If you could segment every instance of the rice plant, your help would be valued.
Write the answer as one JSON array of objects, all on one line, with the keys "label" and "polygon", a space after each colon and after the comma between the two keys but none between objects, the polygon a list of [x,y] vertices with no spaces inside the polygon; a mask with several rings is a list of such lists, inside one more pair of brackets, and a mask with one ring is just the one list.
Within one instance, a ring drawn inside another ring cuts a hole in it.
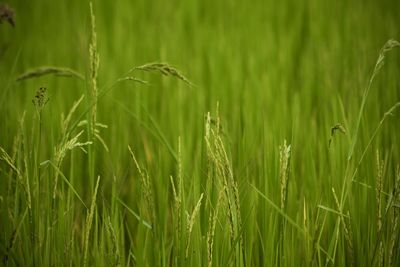
[{"label": "rice plant", "polygon": [[42,4],[17,2],[0,4],[0,259],[3,266],[379,266],[398,266],[400,262],[400,149],[399,134],[400,80],[398,4],[393,1],[359,3],[341,0],[327,3],[287,0],[275,3],[258,0],[251,4],[241,1],[191,1],[172,4],[168,2],[97,1],[93,2],[43,0]]}]

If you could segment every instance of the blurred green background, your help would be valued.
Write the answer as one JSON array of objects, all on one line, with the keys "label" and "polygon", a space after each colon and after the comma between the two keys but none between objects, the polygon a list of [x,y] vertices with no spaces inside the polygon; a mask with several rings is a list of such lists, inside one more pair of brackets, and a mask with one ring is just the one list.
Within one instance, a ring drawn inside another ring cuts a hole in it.
[{"label": "blurred green background", "polygon": [[[140,115],[140,105],[146,107],[157,121],[170,142],[176,142],[177,136],[191,135],[183,140],[192,150],[201,138],[203,123],[202,116],[219,102],[228,133],[237,149],[246,149],[245,157],[262,149],[259,145],[263,139],[279,143],[284,139],[297,139],[300,147],[310,140],[325,140],[329,138],[329,128],[338,122],[344,124],[344,114],[350,122],[356,118],[364,89],[371,73],[380,48],[387,40],[400,36],[396,14],[400,7],[398,1],[282,1],[278,3],[266,1],[254,1],[250,3],[237,1],[94,1],[97,26],[98,44],[100,57],[99,84],[104,85],[120,77],[131,67],[154,61],[168,62],[182,71],[197,86],[191,89],[180,83],[167,78],[160,79],[155,75],[150,75],[151,86],[143,86],[127,83],[119,85],[109,96]],[[8,4],[15,9],[17,26],[13,28],[6,24],[1,25],[1,82],[4,88],[1,93],[1,106],[4,125],[2,135],[3,144],[10,144],[17,121],[23,110],[32,110],[31,100],[39,86],[47,87],[51,96],[51,120],[69,108],[74,100],[87,91],[85,83],[62,78],[45,77],[30,81],[15,83],[13,79],[23,72],[38,66],[65,66],[87,75],[88,59],[88,43],[90,30],[88,1],[12,1]],[[399,98],[397,67],[387,67],[379,80],[379,88],[372,90],[367,108],[369,119],[376,122],[393,101]],[[104,133],[108,141],[119,132],[124,132],[125,141],[138,141],[138,125],[109,98],[100,103],[99,121],[115,125]],[[389,66],[398,65],[398,52],[388,60]],[[337,107],[341,101],[345,114]],[[245,148],[241,147],[240,140],[246,140]]]}]

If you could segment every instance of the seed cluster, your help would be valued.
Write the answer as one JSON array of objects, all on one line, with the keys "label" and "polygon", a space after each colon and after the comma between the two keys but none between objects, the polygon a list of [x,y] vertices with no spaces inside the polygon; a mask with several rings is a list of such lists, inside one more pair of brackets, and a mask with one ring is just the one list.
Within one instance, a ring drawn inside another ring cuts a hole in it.
[{"label": "seed cluster", "polygon": [[39,110],[43,109],[45,105],[46,105],[49,100],[48,96],[47,95],[47,90],[45,87],[41,87],[36,93],[35,97],[32,100],[32,102],[37,109]]}]

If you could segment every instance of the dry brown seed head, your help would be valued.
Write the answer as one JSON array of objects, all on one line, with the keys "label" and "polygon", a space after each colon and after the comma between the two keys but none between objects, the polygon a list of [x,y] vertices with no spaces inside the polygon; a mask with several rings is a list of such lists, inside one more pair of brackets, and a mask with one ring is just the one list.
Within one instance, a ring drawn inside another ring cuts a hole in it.
[{"label": "dry brown seed head", "polygon": [[38,89],[35,96],[32,100],[32,102],[37,109],[39,110],[43,109],[45,105],[46,105],[49,100],[49,98],[47,95],[47,89],[44,87],[42,87]]},{"label": "dry brown seed head", "polygon": [[15,27],[15,14],[13,9],[11,8],[6,4],[1,4],[0,7],[0,23],[4,22],[2,21],[7,21],[11,26]]}]

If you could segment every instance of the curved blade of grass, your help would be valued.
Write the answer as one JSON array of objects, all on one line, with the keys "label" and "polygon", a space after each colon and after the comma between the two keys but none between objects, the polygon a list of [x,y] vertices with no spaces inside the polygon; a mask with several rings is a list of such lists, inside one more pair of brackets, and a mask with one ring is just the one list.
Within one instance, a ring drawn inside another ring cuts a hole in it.
[{"label": "curved blade of grass", "polygon": [[115,99],[112,99],[115,103],[119,105],[122,109],[139,122],[140,125],[142,126],[152,135],[161,143],[162,143],[166,146],[168,150],[175,160],[177,162],[178,162],[178,158],[176,153],[168,142],[166,138],[162,133],[158,125],[152,116],[143,108],[144,111],[149,118],[155,130],[154,130],[148,125],[138,118],[138,116],[134,113],[125,105],[119,101]]},{"label": "curved blade of grass", "polygon": [[68,180],[58,167],[51,161],[50,160],[46,160],[40,164],[42,166],[48,164],[50,164],[62,178],[70,188],[72,191],[80,201],[87,210],[88,208],[73,186]]},{"label": "curved blade of grass", "polygon": [[134,77],[129,76],[127,77],[121,78],[117,80],[117,82],[130,81],[138,82],[142,84],[148,84],[148,82]]},{"label": "curved blade of grass", "polygon": [[340,216],[346,217],[348,218],[349,216],[345,214],[341,213],[340,212],[328,207],[322,205],[318,205],[317,207],[326,211],[336,214]]},{"label": "curved blade of grass", "polygon": [[[291,218],[285,213],[272,201],[257,188],[254,185],[250,184],[256,192],[262,196],[279,214],[285,218],[287,222],[288,222],[298,230],[302,233],[308,235],[308,233],[306,229],[304,229]],[[329,260],[333,262],[334,256],[331,256],[331,254],[323,249],[318,242],[317,247],[317,248],[321,250],[327,256],[327,260]]]},{"label": "curved blade of grass", "polygon": [[[370,139],[369,140],[367,145],[363,152],[357,165],[356,170],[357,170],[364,158],[368,150],[376,136],[382,126],[384,122],[388,116],[393,115],[393,112],[400,107],[400,102],[397,102],[386,112],[384,114],[378,125],[374,131]],[[355,173],[353,176],[354,179],[355,175]]]},{"label": "curved blade of grass", "polygon": [[337,249],[337,246],[339,238],[340,222],[340,218],[339,216],[336,220],[334,231],[334,234],[329,244],[329,247],[327,253],[332,256],[330,256],[326,259],[325,266],[328,266],[330,260],[334,266],[336,253]]},{"label": "curved blade of grass", "polygon": [[[388,203],[387,203],[385,212],[383,216],[382,217],[382,224],[383,226],[387,224],[388,218],[388,213],[390,209],[390,208],[394,206],[394,202],[393,204],[394,198],[392,193],[389,197]],[[378,249],[378,245],[379,243],[382,239],[384,232],[382,229],[378,232],[378,236],[377,241],[375,244],[372,256],[371,263],[370,267],[371,266],[374,264],[375,259]]]},{"label": "curved blade of grass", "polygon": [[177,154],[172,147],[168,142],[166,137],[165,136],[162,132],[158,124],[148,111],[142,106],[143,111],[144,111],[150,120],[150,122],[151,122],[160,138],[167,148],[168,150],[175,160],[177,162],[179,161],[178,158]]},{"label": "curved blade of grass", "polygon": [[297,229],[301,232],[303,233],[307,232],[305,230],[284,212],[272,201],[257,188],[252,184],[250,184],[256,192],[268,202],[281,216],[285,218],[287,222],[288,222]]},{"label": "curved blade of grass", "polygon": [[119,198],[117,196],[116,200],[130,212],[137,220],[143,223],[143,225],[150,229],[152,229],[152,227],[148,222],[144,220],[135,212],[126,204]]},{"label": "curved blade of grass", "polygon": [[154,62],[156,63],[149,63],[139,66],[133,68],[127,73],[130,73],[139,70],[139,71],[154,72],[159,72],[165,76],[171,76],[183,81],[191,87],[193,86],[191,82],[183,75],[180,73],[181,72],[167,63],[160,63]]},{"label": "curved blade of grass", "polygon": [[49,66],[45,66],[47,67],[39,67],[35,69],[26,72],[20,75],[16,78],[16,81],[21,81],[29,79],[36,78],[47,75],[51,75],[69,77],[73,77],[77,78],[81,80],[85,80],[83,75],[76,71],[68,68]]}]

